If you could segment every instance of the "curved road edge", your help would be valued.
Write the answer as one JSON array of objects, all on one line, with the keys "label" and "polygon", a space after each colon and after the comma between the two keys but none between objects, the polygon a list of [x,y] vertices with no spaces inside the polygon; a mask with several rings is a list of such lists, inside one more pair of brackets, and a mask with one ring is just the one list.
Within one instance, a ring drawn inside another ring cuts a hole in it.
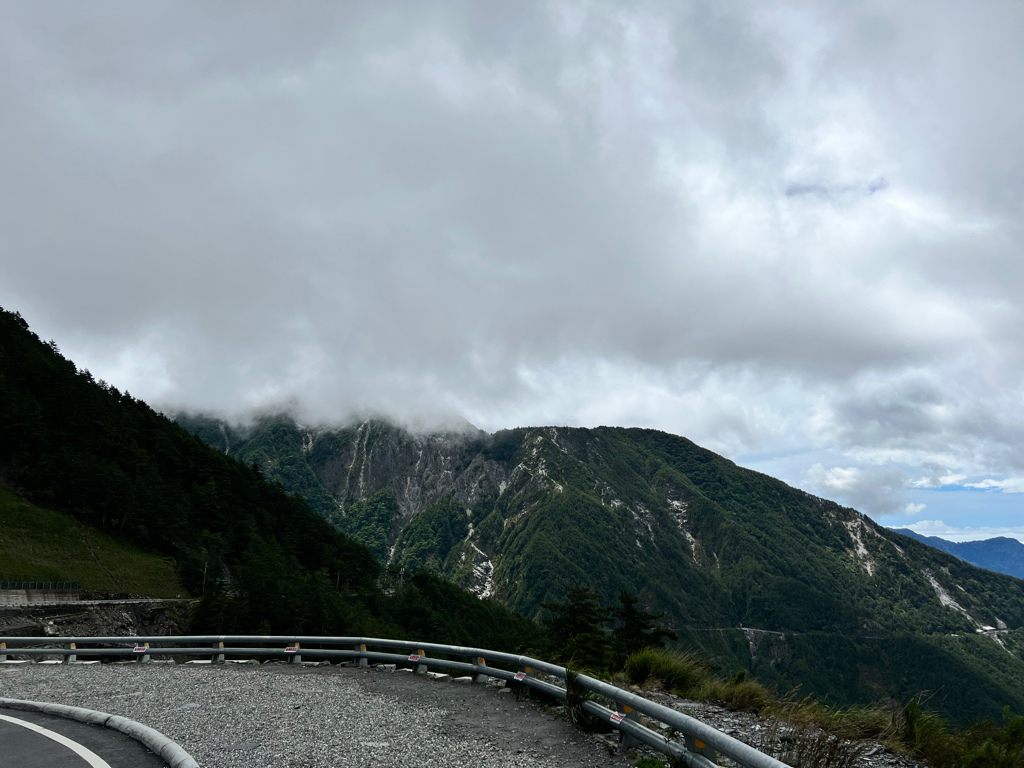
[{"label": "curved road edge", "polygon": [[198,764],[182,747],[154,729],[127,718],[93,710],[51,703],[11,699],[0,697],[0,708],[38,712],[62,717],[90,724],[98,725],[115,729],[135,739],[165,760],[173,768],[199,768]]}]

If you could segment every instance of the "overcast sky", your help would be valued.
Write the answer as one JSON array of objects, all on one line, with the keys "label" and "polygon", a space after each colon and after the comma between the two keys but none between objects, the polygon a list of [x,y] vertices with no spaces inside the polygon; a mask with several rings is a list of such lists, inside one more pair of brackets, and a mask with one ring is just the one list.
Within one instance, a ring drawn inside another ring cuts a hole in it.
[{"label": "overcast sky", "polygon": [[0,10],[0,305],[17,311],[82,367],[168,412],[182,407],[242,417],[252,408],[289,405],[307,422],[340,422],[367,410],[433,425],[456,414],[487,430],[537,424],[649,426],[671,431],[813,492],[855,506],[883,522],[962,539],[1003,533],[1024,538],[1024,231],[1023,5],[1018,2],[667,2],[609,3],[73,2],[6,2]]}]

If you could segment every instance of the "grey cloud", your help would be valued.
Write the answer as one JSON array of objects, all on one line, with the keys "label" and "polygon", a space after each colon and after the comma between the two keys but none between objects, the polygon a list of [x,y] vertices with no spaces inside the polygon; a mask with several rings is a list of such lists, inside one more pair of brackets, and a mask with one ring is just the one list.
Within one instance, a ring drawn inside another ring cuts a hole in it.
[{"label": "grey cloud", "polygon": [[821,199],[833,200],[839,198],[849,197],[870,196],[885,190],[889,187],[889,181],[884,177],[878,177],[869,181],[857,184],[829,185],[818,183],[795,183],[788,185],[785,189],[785,197],[791,197],[812,196]]},{"label": "grey cloud", "polygon": [[835,499],[855,508],[873,515],[886,515],[896,513],[904,503],[904,490],[908,480],[900,470],[890,467],[847,468],[837,467],[826,469],[820,464],[815,464],[807,472],[807,484],[825,497]]},{"label": "grey cloud", "polygon": [[1019,395],[1020,380],[1018,376],[987,382],[973,381],[961,371],[919,372],[898,378],[865,376],[830,402],[833,412],[827,421],[835,428],[829,437],[839,449],[872,461],[890,460],[920,467],[927,479],[921,487],[938,487],[951,484],[950,477],[959,476],[957,482],[964,480],[963,475],[1018,474],[1024,467],[1020,449],[1024,442],[1024,411]]},{"label": "grey cloud", "polygon": [[199,407],[236,413],[270,403],[291,403],[313,421],[369,409],[412,417],[461,413],[489,428],[533,421],[642,424],[680,431],[729,452],[826,443],[847,452],[886,451],[955,471],[1017,466],[1023,420],[1013,401],[1021,378],[1019,220],[1022,108],[1011,99],[1022,61],[993,3],[976,15],[945,4],[924,20],[902,8],[794,3],[488,4],[484,3],[153,5],[100,2],[88,5],[8,4],[0,22],[0,299],[100,375],[166,407]]}]

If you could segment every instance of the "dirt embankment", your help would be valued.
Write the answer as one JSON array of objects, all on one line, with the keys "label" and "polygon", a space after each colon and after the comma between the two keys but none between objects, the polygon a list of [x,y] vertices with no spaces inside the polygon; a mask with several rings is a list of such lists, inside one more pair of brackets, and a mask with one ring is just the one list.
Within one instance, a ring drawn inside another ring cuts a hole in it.
[{"label": "dirt embankment", "polygon": [[9,607],[0,609],[0,635],[11,636],[55,637],[60,636],[119,636],[183,634],[188,626],[193,603],[185,600],[153,601],[109,601],[71,602],[58,605]]}]

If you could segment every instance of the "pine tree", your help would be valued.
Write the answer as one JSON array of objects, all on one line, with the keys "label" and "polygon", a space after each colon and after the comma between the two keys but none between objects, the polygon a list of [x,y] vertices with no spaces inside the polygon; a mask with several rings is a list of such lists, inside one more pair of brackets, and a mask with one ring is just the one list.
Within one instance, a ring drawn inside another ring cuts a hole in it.
[{"label": "pine tree", "polygon": [[541,620],[548,631],[553,655],[557,658],[574,665],[592,669],[606,669],[611,661],[612,644],[610,634],[602,625],[611,621],[611,609],[601,605],[600,598],[592,589],[580,583],[566,588],[566,603],[545,603],[541,606],[550,613]]},{"label": "pine tree", "polygon": [[611,611],[620,623],[613,631],[613,635],[617,652],[623,660],[637,651],[650,647],[662,647],[665,639],[675,640],[677,636],[672,630],[654,623],[665,614],[653,614],[638,607],[638,596],[623,589],[619,596],[620,606],[612,608]]}]

